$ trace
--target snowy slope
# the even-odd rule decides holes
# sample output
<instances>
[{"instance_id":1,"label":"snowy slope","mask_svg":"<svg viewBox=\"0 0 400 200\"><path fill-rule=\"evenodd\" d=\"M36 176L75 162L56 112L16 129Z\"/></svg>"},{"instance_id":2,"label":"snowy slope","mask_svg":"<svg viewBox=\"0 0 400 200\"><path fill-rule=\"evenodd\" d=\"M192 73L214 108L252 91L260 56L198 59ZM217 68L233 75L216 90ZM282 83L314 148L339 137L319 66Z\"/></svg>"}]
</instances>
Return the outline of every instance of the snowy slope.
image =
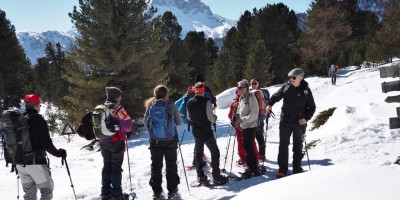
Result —
<instances>
[{"instance_id":1,"label":"snowy slope","mask_svg":"<svg viewBox=\"0 0 400 200\"><path fill-rule=\"evenodd\" d=\"M400 103L394 103L390 104L383 102L387 95L381 92L380 83L384 81L397 80L392 78L380 79L378 69L365 69L359 70L347 69L341 70L336 86L331 86L329 78L310 77L306 79L310 84L317 106L317 113L332 107L338 107L325 125L314 131L307 130L307 142L319 139L317 146L309 150L311 170L305 173L277 180L274 176L278 168L276 161L279 141L278 135L278 119L270 119L267 141L267 172L261 176L212 188L203 187L197 188L187 188L181 157L178 157L178 167L181 183L179 187L182 199L247 199L257 197L264 199L305 199L309 200L332 199L356 200L361 199L398 199L398 188L400 188L400 166L393 163L400 153L400 130L390 130L388 126L388 117L396 117L396 108ZM89 142L76 136L71 143L67 143L65 138L58 136L52 138L56 146L67 149L68 154L67 158L74 186L78 199L87 200L98 199L101 183L100 173L102 166L102 158L99 152L79 148ZM131 177L133 190L137 193L139 199L151 199L152 191L148 183L150 176L150 154L148 148L148 136L145 134L128 141ZM234 96L233 87L218 95L217 123L218 143L221 155L220 160L220 167L224 168L229 136L232 132L227 117L227 108ZM65 166L61 165L60 159L50 156L52 173L55 184L54 200L74 199L70 181ZM0 196L5 200L17 198L17 180L15 174L9 173L10 168L5 168L4 161L0 157L0 178ZM179 138L184 134L182 145L183 161L187 165L192 162L194 142L191 132L186 131L184 126L179 126ZM130 189L128 161L126 156L123 165L123 188L127 193ZM232 157L232 136L225 167L229 175ZM196 180L196 171L186 171L188 182ZM279 116L282 102L278 102L273 108L274 113ZM232 173L237 175L243 169L232 164ZM279 89L278 85L269 87L271 94ZM309 169L306 156L302 163L304 168ZM239 159L235 148L233 162ZM166 191L166 182L162 184ZM388 95L398 95L393 92ZM211 155L205 150L207 156ZM312 128L310 123L308 129Z\"/></svg>"}]
</instances>

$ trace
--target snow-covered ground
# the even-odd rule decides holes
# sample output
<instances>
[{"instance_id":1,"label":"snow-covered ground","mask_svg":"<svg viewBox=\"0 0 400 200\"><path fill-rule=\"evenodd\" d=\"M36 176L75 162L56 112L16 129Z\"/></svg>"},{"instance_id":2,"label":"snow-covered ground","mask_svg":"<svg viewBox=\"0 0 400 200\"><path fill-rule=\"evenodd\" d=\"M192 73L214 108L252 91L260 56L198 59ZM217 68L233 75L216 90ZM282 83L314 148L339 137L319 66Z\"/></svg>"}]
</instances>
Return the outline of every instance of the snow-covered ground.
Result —
<instances>
[{"instance_id":1,"label":"snow-covered ground","mask_svg":"<svg viewBox=\"0 0 400 200\"><path fill-rule=\"evenodd\" d=\"M278 129L281 101L272 108L278 119L270 119L267 141L267 172L262 176L211 188L206 187L192 188L188 189L180 155L178 157L178 168L181 181L179 188L181 199L256 199L305 199L309 200L334 199L374 199L378 200L399 199L400 177L400 166L393 163L400 154L400 130L390 130L388 124L390 117L396 117L396 108L400 103L387 103L383 100L389 95L397 95L395 91L384 95L381 90L381 82L386 81L397 80L397 78L380 79L378 69L364 69L359 70L351 69L341 70L337 82L337 86L331 86L329 78L311 77L305 79L310 83L317 107L316 115L320 112L333 107L337 108L326 124L310 132L311 122L308 126L307 142L318 140L316 146L308 151L310 160L311 170L305 173L291 176L277 180L275 174L278 168L276 160L278 151L279 138ZM65 148L68 153L67 159L77 199L98 199L100 195L102 158L99 152L80 148L89 142L76 135L70 144L63 136L55 136L53 140L57 148ZM137 199L151 199L152 191L148 183L150 176L150 153L148 149L148 134L128 140L129 150L129 164L126 155L123 165L123 188L126 193L130 191L130 176L133 191L137 193ZM218 108L216 112L218 116L217 129L221 168L225 168L229 175L232 157L232 145L235 133L230 130L230 124L227 116L229 104L234 97L234 87L218 95ZM52 175L55 183L54 200L74 199L71 183L65 166L62 167L60 158L50 157ZM17 176L9 172L11 168L6 168L4 160L0 156L0 197L5 200L17 198ZM179 126L179 138L184 133L182 145L183 160L186 165L192 163L194 140L192 134L184 130L185 126ZM186 171L189 183L196 179L196 171ZM232 173L236 175L244 169L233 164ZM225 165L227 146L230 133L232 137ZM279 89L279 85L268 87L272 94ZM303 169L309 169L306 156L303 160ZM237 150L235 146L233 162L238 161ZM21 186L19 194L21 199L23 194ZM166 194L166 182L163 186ZM210 157L207 149L205 154Z\"/></svg>"}]
</instances>

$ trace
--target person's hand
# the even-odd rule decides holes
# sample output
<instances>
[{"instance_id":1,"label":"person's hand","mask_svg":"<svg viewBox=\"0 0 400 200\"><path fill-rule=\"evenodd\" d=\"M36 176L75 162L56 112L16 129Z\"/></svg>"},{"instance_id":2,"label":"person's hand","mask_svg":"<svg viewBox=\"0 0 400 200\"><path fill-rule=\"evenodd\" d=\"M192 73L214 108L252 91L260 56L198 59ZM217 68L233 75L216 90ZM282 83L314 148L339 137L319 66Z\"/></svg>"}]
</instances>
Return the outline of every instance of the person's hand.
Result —
<instances>
[{"instance_id":1,"label":"person's hand","mask_svg":"<svg viewBox=\"0 0 400 200\"><path fill-rule=\"evenodd\" d=\"M237 116L235 123L238 125L243 121L238 117Z\"/></svg>"},{"instance_id":2,"label":"person's hand","mask_svg":"<svg viewBox=\"0 0 400 200\"><path fill-rule=\"evenodd\" d=\"M65 159L67 156L66 150L61 148L59 149L58 149L57 153L57 157L59 157Z\"/></svg>"},{"instance_id":3,"label":"person's hand","mask_svg":"<svg viewBox=\"0 0 400 200\"><path fill-rule=\"evenodd\" d=\"M304 118L303 118L298 121L300 125L304 125L307 124L307 120Z\"/></svg>"},{"instance_id":4,"label":"person's hand","mask_svg":"<svg viewBox=\"0 0 400 200\"><path fill-rule=\"evenodd\" d=\"M272 106L268 105L266 108L267 115L268 114L270 114L272 109Z\"/></svg>"}]
</instances>

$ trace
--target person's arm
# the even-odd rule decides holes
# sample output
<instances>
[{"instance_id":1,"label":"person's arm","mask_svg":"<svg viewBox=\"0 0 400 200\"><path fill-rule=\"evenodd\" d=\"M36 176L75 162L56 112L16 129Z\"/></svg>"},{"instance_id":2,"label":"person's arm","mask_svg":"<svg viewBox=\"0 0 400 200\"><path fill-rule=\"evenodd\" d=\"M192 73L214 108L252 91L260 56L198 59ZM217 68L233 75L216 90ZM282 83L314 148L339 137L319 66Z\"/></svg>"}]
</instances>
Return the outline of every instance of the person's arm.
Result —
<instances>
[{"instance_id":1,"label":"person's arm","mask_svg":"<svg viewBox=\"0 0 400 200\"><path fill-rule=\"evenodd\" d=\"M272 109L272 106L276 103L280 101L284 96L284 88L290 83L287 83L285 84L276 92L272 95L271 96L269 102L269 103L266 110L267 110L267 113L270 113Z\"/></svg>"},{"instance_id":2,"label":"person's arm","mask_svg":"<svg viewBox=\"0 0 400 200\"><path fill-rule=\"evenodd\" d=\"M169 104L171 105L174 116L174 121L177 126L181 125L182 123L182 119L177 106L176 105L172 103L173 104Z\"/></svg>"},{"instance_id":3,"label":"person's arm","mask_svg":"<svg viewBox=\"0 0 400 200\"><path fill-rule=\"evenodd\" d=\"M310 120L313 116L315 112L316 108L315 102L311 91L309 87L308 89L307 102L307 110L306 119L307 121Z\"/></svg>"},{"instance_id":4,"label":"person's arm","mask_svg":"<svg viewBox=\"0 0 400 200\"><path fill-rule=\"evenodd\" d=\"M217 117L213 112L212 106L210 102L211 101L207 101L206 108L206 113L207 117L210 122L215 123L217 121Z\"/></svg>"}]
</instances>

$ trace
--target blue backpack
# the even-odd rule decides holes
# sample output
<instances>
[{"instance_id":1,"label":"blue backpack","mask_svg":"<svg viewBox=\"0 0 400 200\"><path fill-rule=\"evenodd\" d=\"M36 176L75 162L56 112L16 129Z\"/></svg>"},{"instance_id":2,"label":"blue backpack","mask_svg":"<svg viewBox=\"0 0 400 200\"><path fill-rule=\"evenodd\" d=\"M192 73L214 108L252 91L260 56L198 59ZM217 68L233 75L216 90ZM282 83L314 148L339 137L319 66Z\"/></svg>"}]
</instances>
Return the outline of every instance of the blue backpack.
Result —
<instances>
[{"instance_id":1,"label":"blue backpack","mask_svg":"<svg viewBox=\"0 0 400 200\"><path fill-rule=\"evenodd\" d=\"M195 96L195 90L194 86L190 86L192 87L189 87L185 95L176 101L175 100L175 105L177 106L182 118L182 120L184 124L188 124L187 114L187 110L186 106L188 101ZM208 101L211 101L213 98L212 94L210 92L206 91L204 94Z\"/></svg>"},{"instance_id":2,"label":"blue backpack","mask_svg":"<svg viewBox=\"0 0 400 200\"><path fill-rule=\"evenodd\" d=\"M177 132L176 130L176 126L174 121L174 117L173 113L170 112L168 108L168 101L164 100L155 100L151 106L150 105L148 116L145 122L148 131L150 136L150 138L157 140L163 141L172 140L175 138Z\"/></svg>"},{"instance_id":3,"label":"blue backpack","mask_svg":"<svg viewBox=\"0 0 400 200\"><path fill-rule=\"evenodd\" d=\"M260 89L263 93L264 97L264 99L268 106L268 104L270 98L270 94L268 90L269 89L264 88L260 88Z\"/></svg>"}]
</instances>

